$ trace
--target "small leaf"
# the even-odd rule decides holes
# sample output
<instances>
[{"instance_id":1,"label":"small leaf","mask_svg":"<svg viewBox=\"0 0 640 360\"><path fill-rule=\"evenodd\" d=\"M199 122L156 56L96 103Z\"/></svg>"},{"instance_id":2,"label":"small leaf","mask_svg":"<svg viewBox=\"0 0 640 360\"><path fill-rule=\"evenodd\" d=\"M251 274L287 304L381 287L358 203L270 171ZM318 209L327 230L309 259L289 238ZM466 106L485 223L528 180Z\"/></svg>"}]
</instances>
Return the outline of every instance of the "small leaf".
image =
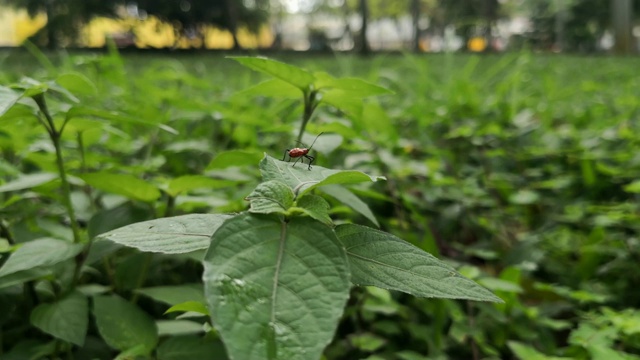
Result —
<instances>
[{"instance_id":1,"label":"small leaf","mask_svg":"<svg viewBox=\"0 0 640 360\"><path fill-rule=\"evenodd\" d=\"M109 111L91 108L79 105L77 105L72 107L67 111L66 116L67 119L71 119L77 117L93 118L93 117L101 119L109 120L112 122L119 123L138 124L157 127L171 134L178 134L178 131L168 126L155 121L150 120L140 117L134 117L116 112Z\"/></svg>"},{"instance_id":2,"label":"small leaf","mask_svg":"<svg viewBox=\"0 0 640 360\"><path fill-rule=\"evenodd\" d=\"M477 282L490 290L495 291L500 291L514 293L521 293L523 290L519 285L512 282L500 279L494 278L484 278L477 280Z\"/></svg>"},{"instance_id":3,"label":"small leaf","mask_svg":"<svg viewBox=\"0 0 640 360\"><path fill-rule=\"evenodd\" d=\"M362 215L373 223L376 227L380 226L375 216L367 204L363 201L357 196L347 189L341 186L335 185L330 185L322 188L323 192L331 196L337 200L350 207L354 210Z\"/></svg>"},{"instance_id":4,"label":"small leaf","mask_svg":"<svg viewBox=\"0 0 640 360\"><path fill-rule=\"evenodd\" d=\"M187 301L173 306L167 310L164 314L175 312L194 312L209 316L209 311L206 306L203 302L195 301Z\"/></svg>"},{"instance_id":5,"label":"small leaf","mask_svg":"<svg viewBox=\"0 0 640 360\"><path fill-rule=\"evenodd\" d=\"M320 196L308 194L302 197L296 202L296 207L292 209L294 209L302 211L305 214L317 220L329 225L333 223L329 215L328 211L330 207L329 203Z\"/></svg>"},{"instance_id":6,"label":"small leaf","mask_svg":"<svg viewBox=\"0 0 640 360\"><path fill-rule=\"evenodd\" d=\"M153 350L158 341L158 336L156 324L150 316L134 305L117 296L95 296L94 301L93 313L96 319L96 325L101 336L107 344L116 349L123 351L139 346L143 346L147 354Z\"/></svg>"},{"instance_id":7,"label":"small leaf","mask_svg":"<svg viewBox=\"0 0 640 360\"><path fill-rule=\"evenodd\" d=\"M74 244L66 241L49 238L42 238L24 243L21 247L12 254L0 269L0 277L2 277L22 271L31 269L42 266L51 266L66 260L72 258L81 252L84 246L81 244Z\"/></svg>"},{"instance_id":8,"label":"small leaf","mask_svg":"<svg viewBox=\"0 0 640 360\"><path fill-rule=\"evenodd\" d=\"M236 181L215 179L200 175L186 175L170 180L168 186L167 193L173 197L174 197L182 193L197 189L205 188L212 189L216 189L234 186L239 183Z\"/></svg>"},{"instance_id":9,"label":"small leaf","mask_svg":"<svg viewBox=\"0 0 640 360\"><path fill-rule=\"evenodd\" d=\"M109 240L122 245L136 248L142 251L165 253L185 253L208 248L211 236L225 220L231 218L231 215L217 214L191 214L179 216L152 220L129 225L97 236L97 239Z\"/></svg>"},{"instance_id":10,"label":"small leaf","mask_svg":"<svg viewBox=\"0 0 640 360\"><path fill-rule=\"evenodd\" d=\"M121 195L133 199L145 202L151 202L156 200L162 195L156 186L152 185L148 182L131 175L125 174L115 174L103 172L98 173L92 173L82 174L78 176L88 184L100 190L107 192Z\"/></svg>"},{"instance_id":11,"label":"small leaf","mask_svg":"<svg viewBox=\"0 0 640 360\"><path fill-rule=\"evenodd\" d=\"M350 261L352 273L352 282L357 285L371 285L385 289L401 291L415 296L437 298L464 299L481 301L504 302L489 291L457 273L454 269L432 256L407 242L387 233L359 225L346 224L337 226L335 230L338 237L345 247Z\"/></svg>"},{"instance_id":12,"label":"small leaf","mask_svg":"<svg viewBox=\"0 0 640 360\"><path fill-rule=\"evenodd\" d=\"M230 359L279 359L296 360L319 359L326 345L331 341L349 293L349 273L347 260L342 247L329 227L308 218L294 218L285 223L272 216L245 214L226 221L212 237L212 243L204 260L205 270L203 277L205 292L213 323L226 346Z\"/></svg>"},{"instance_id":13,"label":"small leaf","mask_svg":"<svg viewBox=\"0 0 640 360\"><path fill-rule=\"evenodd\" d=\"M0 277L0 289L7 288L12 286L19 285L32 280L42 278L51 274L51 270L43 267L39 267L37 268L20 271L4 276Z\"/></svg>"},{"instance_id":14,"label":"small leaf","mask_svg":"<svg viewBox=\"0 0 640 360\"><path fill-rule=\"evenodd\" d=\"M540 197L538 193L530 190L520 190L516 193L509 197L509 201L514 204L521 205L528 205L533 204L538 201Z\"/></svg>"},{"instance_id":15,"label":"small leaf","mask_svg":"<svg viewBox=\"0 0 640 360\"><path fill-rule=\"evenodd\" d=\"M89 308L87 299L82 293L74 292L52 304L40 304L32 311L30 319L32 325L49 334L55 337L83 347L88 326L88 316Z\"/></svg>"},{"instance_id":16,"label":"small leaf","mask_svg":"<svg viewBox=\"0 0 640 360\"><path fill-rule=\"evenodd\" d=\"M221 169L226 168L231 166L235 166L254 165L260 161L263 156L263 154L259 152L248 151L238 150L227 151L221 152L213 159L207 167L206 170Z\"/></svg>"},{"instance_id":17,"label":"small leaf","mask_svg":"<svg viewBox=\"0 0 640 360\"><path fill-rule=\"evenodd\" d=\"M255 213L269 214L270 213L278 213L285 214L288 209L293 205L294 195L292 190L284 183L279 181L271 180L259 184L256 188L250 195L246 197L246 200L250 201L250 212Z\"/></svg>"},{"instance_id":18,"label":"small leaf","mask_svg":"<svg viewBox=\"0 0 640 360\"><path fill-rule=\"evenodd\" d=\"M562 357L548 356L538 351L534 348L529 345L514 341L508 341L507 344L511 351L515 354L518 359L537 360L568 360L573 358L566 357Z\"/></svg>"},{"instance_id":19,"label":"small leaf","mask_svg":"<svg viewBox=\"0 0 640 360\"><path fill-rule=\"evenodd\" d=\"M355 335L349 337L351 344L355 347L366 352L373 352L380 348L386 343L385 339L379 337L371 333L363 333Z\"/></svg>"},{"instance_id":20,"label":"small leaf","mask_svg":"<svg viewBox=\"0 0 640 360\"><path fill-rule=\"evenodd\" d=\"M278 78L302 90L308 89L315 79L312 74L298 67L270 59L258 57L229 57L232 59L249 68Z\"/></svg>"},{"instance_id":21,"label":"small leaf","mask_svg":"<svg viewBox=\"0 0 640 360\"><path fill-rule=\"evenodd\" d=\"M204 294L202 284L182 284L184 285L170 286L162 286L138 289L134 290L135 292L151 298L157 301L171 305L171 306L190 301L204 302Z\"/></svg>"},{"instance_id":22,"label":"small leaf","mask_svg":"<svg viewBox=\"0 0 640 360\"><path fill-rule=\"evenodd\" d=\"M640 180L637 180L623 187L624 191L631 193L640 193Z\"/></svg>"},{"instance_id":23,"label":"small leaf","mask_svg":"<svg viewBox=\"0 0 640 360\"><path fill-rule=\"evenodd\" d=\"M169 336L184 335L195 334L204 332L203 324L194 321L186 320L159 320L155 322L158 328L158 332L159 336Z\"/></svg>"},{"instance_id":24,"label":"small leaf","mask_svg":"<svg viewBox=\"0 0 640 360\"><path fill-rule=\"evenodd\" d=\"M22 92L19 92L7 87L0 86L0 116L4 115L5 113L15 105L22 96Z\"/></svg>"},{"instance_id":25,"label":"small leaf","mask_svg":"<svg viewBox=\"0 0 640 360\"><path fill-rule=\"evenodd\" d=\"M0 193L21 190L29 189L41 185L48 183L58 178L58 175L51 173L38 173L36 174L23 175L14 180L4 184L0 185Z\"/></svg>"},{"instance_id":26,"label":"small leaf","mask_svg":"<svg viewBox=\"0 0 640 360\"><path fill-rule=\"evenodd\" d=\"M323 93L320 99L320 102L330 105L340 110L355 119L359 119L362 117L363 109L363 104L361 99L357 97L353 97L346 91L338 89L333 89L335 90L330 90Z\"/></svg>"},{"instance_id":27,"label":"small leaf","mask_svg":"<svg viewBox=\"0 0 640 360\"><path fill-rule=\"evenodd\" d=\"M75 94L91 95L95 95L97 91L95 84L85 76L79 73L73 72L69 72L61 75L56 78L56 83L60 85L71 92Z\"/></svg>"}]
</instances>

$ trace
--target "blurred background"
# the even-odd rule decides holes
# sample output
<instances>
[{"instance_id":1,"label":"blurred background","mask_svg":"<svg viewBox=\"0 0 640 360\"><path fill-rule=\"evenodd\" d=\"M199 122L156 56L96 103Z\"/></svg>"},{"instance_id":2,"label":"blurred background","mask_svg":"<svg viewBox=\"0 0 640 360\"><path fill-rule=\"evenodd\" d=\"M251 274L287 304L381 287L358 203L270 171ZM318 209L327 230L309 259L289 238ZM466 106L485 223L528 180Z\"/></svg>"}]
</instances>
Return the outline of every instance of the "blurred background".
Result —
<instances>
[{"instance_id":1,"label":"blurred background","mask_svg":"<svg viewBox=\"0 0 640 360\"><path fill-rule=\"evenodd\" d=\"M110 37L120 48L223 49L251 49L361 51L396 51L437 52L450 51L497 52L524 48L545 51L637 53L640 46L640 2L632 0L142 0L135 2L116 0L0 0L0 46L9 47L18 46L27 38L38 45L53 48L66 47L101 48Z\"/></svg>"}]
</instances>

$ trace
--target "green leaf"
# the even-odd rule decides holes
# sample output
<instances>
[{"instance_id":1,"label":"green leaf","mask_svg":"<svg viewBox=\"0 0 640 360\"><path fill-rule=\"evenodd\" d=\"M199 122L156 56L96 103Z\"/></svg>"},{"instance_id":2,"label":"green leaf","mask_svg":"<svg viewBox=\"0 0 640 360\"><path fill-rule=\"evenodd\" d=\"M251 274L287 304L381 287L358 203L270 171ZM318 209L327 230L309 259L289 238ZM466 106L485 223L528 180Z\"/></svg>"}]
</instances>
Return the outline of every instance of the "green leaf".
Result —
<instances>
[{"instance_id":1,"label":"green leaf","mask_svg":"<svg viewBox=\"0 0 640 360\"><path fill-rule=\"evenodd\" d=\"M519 285L512 282L500 279L494 278L484 278L477 280L478 283L492 291L499 291L515 293L521 293L523 290Z\"/></svg>"},{"instance_id":2,"label":"green leaf","mask_svg":"<svg viewBox=\"0 0 640 360\"><path fill-rule=\"evenodd\" d=\"M174 312L194 312L199 313L205 315L210 315L209 311L204 303L205 302L193 301L189 301L177 304L168 309L165 313L166 314Z\"/></svg>"},{"instance_id":3,"label":"green leaf","mask_svg":"<svg viewBox=\"0 0 640 360\"><path fill-rule=\"evenodd\" d=\"M293 205L294 195L292 190L285 183L275 180L271 180L259 184L256 188L250 195L246 197L246 200L250 201L250 212L267 214L272 213L278 213L285 214L288 209Z\"/></svg>"},{"instance_id":4,"label":"green leaf","mask_svg":"<svg viewBox=\"0 0 640 360\"><path fill-rule=\"evenodd\" d=\"M36 174L23 175L14 180L1 185L0 188L0 193L14 191L29 189L41 185L48 183L58 178L58 175L51 173L38 173Z\"/></svg>"},{"instance_id":5,"label":"green leaf","mask_svg":"<svg viewBox=\"0 0 640 360\"><path fill-rule=\"evenodd\" d=\"M0 85L0 116L4 115L5 113L15 105L22 96L22 93L6 87Z\"/></svg>"},{"instance_id":6,"label":"green leaf","mask_svg":"<svg viewBox=\"0 0 640 360\"><path fill-rule=\"evenodd\" d=\"M322 188L323 192L331 196L337 200L350 207L354 210L362 215L373 223L377 227L379 227L379 223L377 219L367 204L363 201L357 196L347 189L341 186L336 185L326 186L327 187Z\"/></svg>"},{"instance_id":7,"label":"green leaf","mask_svg":"<svg viewBox=\"0 0 640 360\"><path fill-rule=\"evenodd\" d=\"M31 324L43 331L55 337L72 343L79 346L83 346L88 327L89 308L87 298L82 294L78 292L74 292L52 304L40 304L31 312Z\"/></svg>"},{"instance_id":8,"label":"green leaf","mask_svg":"<svg viewBox=\"0 0 640 360\"><path fill-rule=\"evenodd\" d=\"M393 92L385 88L368 82L358 78L325 78L317 87L338 89L342 90L350 97L358 97L362 98L372 96L388 94L393 94Z\"/></svg>"},{"instance_id":9,"label":"green leaf","mask_svg":"<svg viewBox=\"0 0 640 360\"><path fill-rule=\"evenodd\" d=\"M138 289L134 290L135 292L153 299L154 300L165 303L171 306L190 301L204 302L204 294L202 284L182 284L184 285L170 286L162 286Z\"/></svg>"},{"instance_id":10,"label":"green leaf","mask_svg":"<svg viewBox=\"0 0 640 360\"><path fill-rule=\"evenodd\" d=\"M167 193L173 197L174 197L182 193L201 188L216 189L238 185L238 181L214 179L206 176L198 175L186 175L171 180L168 184Z\"/></svg>"},{"instance_id":11,"label":"green leaf","mask_svg":"<svg viewBox=\"0 0 640 360\"><path fill-rule=\"evenodd\" d=\"M637 180L623 187L624 191L631 193L640 193L640 180Z\"/></svg>"},{"instance_id":12,"label":"green leaf","mask_svg":"<svg viewBox=\"0 0 640 360\"><path fill-rule=\"evenodd\" d=\"M136 306L117 296L95 296L94 301L93 311L96 321L96 325L101 336L108 345L116 349L123 351L139 346L143 346L146 353L150 353L155 347L158 341L158 334L156 325L152 318L146 313Z\"/></svg>"},{"instance_id":13,"label":"green leaf","mask_svg":"<svg viewBox=\"0 0 640 360\"><path fill-rule=\"evenodd\" d=\"M537 360L567 360L571 359L573 358L563 357L548 356L541 353L534 348L528 345L519 342L513 341L508 341L507 344L508 346L518 359Z\"/></svg>"},{"instance_id":14,"label":"green leaf","mask_svg":"<svg viewBox=\"0 0 640 360\"><path fill-rule=\"evenodd\" d=\"M304 91L316 80L312 74L298 67L262 57L229 57L232 59L247 67L260 72L276 77Z\"/></svg>"},{"instance_id":15,"label":"green leaf","mask_svg":"<svg viewBox=\"0 0 640 360\"><path fill-rule=\"evenodd\" d=\"M73 72L69 72L61 75L56 78L56 83L75 94L91 95L95 95L97 91L95 84L85 76L79 73Z\"/></svg>"},{"instance_id":16,"label":"green leaf","mask_svg":"<svg viewBox=\"0 0 640 360\"><path fill-rule=\"evenodd\" d=\"M357 97L353 97L346 91L338 89L333 89L335 90L330 90L323 93L320 99L320 102L330 105L342 111L353 118L358 119L362 118L363 108L363 104L361 99Z\"/></svg>"},{"instance_id":17,"label":"green leaf","mask_svg":"<svg viewBox=\"0 0 640 360\"><path fill-rule=\"evenodd\" d=\"M203 324L194 321L186 320L157 320L156 324L158 331L159 336L167 336L184 335L195 334L204 332Z\"/></svg>"},{"instance_id":18,"label":"green leaf","mask_svg":"<svg viewBox=\"0 0 640 360\"><path fill-rule=\"evenodd\" d=\"M521 205L528 205L533 204L538 201L540 197L538 193L530 190L520 190L516 193L509 197L509 201L514 204Z\"/></svg>"},{"instance_id":19,"label":"green leaf","mask_svg":"<svg viewBox=\"0 0 640 360\"><path fill-rule=\"evenodd\" d=\"M78 117L93 118L97 118L107 120L117 123L137 124L157 127L171 134L178 134L178 131L166 125L158 123L158 121L149 120L139 117L134 117L116 112L91 108L79 105L75 105L69 109L66 114L66 118L70 119Z\"/></svg>"},{"instance_id":20,"label":"green leaf","mask_svg":"<svg viewBox=\"0 0 640 360\"><path fill-rule=\"evenodd\" d=\"M283 80L277 79L271 79L260 83L245 90L243 90L235 94L235 96L249 97L252 96L266 96L278 98L297 99L302 98L302 93L299 88Z\"/></svg>"},{"instance_id":21,"label":"green leaf","mask_svg":"<svg viewBox=\"0 0 640 360\"><path fill-rule=\"evenodd\" d=\"M205 270L203 277L206 295L214 326L219 333L231 359L273 359L302 360L319 358L324 348L331 340L349 294L349 272L347 260L342 247L329 227L309 218L294 218L285 224L272 216L245 214L226 221L212 237L212 243L204 260Z\"/></svg>"},{"instance_id":22,"label":"green leaf","mask_svg":"<svg viewBox=\"0 0 640 360\"><path fill-rule=\"evenodd\" d=\"M146 202L152 202L158 199L161 195L159 189L155 186L146 181L140 179L132 175L124 174L116 174L101 172L93 173L81 174L78 176L88 184L100 190L124 196L128 198Z\"/></svg>"},{"instance_id":23,"label":"green leaf","mask_svg":"<svg viewBox=\"0 0 640 360\"><path fill-rule=\"evenodd\" d=\"M349 337L351 344L355 347L366 352L373 352L380 348L386 343L385 339L379 337L371 333L363 333L355 335Z\"/></svg>"},{"instance_id":24,"label":"green leaf","mask_svg":"<svg viewBox=\"0 0 640 360\"><path fill-rule=\"evenodd\" d=\"M210 163L205 170L221 169L226 168L231 166L235 166L254 165L260 161L263 156L263 153L251 151L237 150L231 150L218 153L218 154Z\"/></svg>"},{"instance_id":25,"label":"green leaf","mask_svg":"<svg viewBox=\"0 0 640 360\"><path fill-rule=\"evenodd\" d=\"M330 207L329 203L321 197L316 195L308 194L297 200L294 210L300 211L309 216L328 225L332 224L332 221L329 215L328 211Z\"/></svg>"},{"instance_id":26,"label":"green leaf","mask_svg":"<svg viewBox=\"0 0 640 360\"><path fill-rule=\"evenodd\" d=\"M334 170L314 165L310 171L306 166L294 166L289 162L281 161L265 154L265 156L260 163L260 169L264 181L277 180L286 184L290 187L300 196L318 187L334 184L352 184L382 180L386 179L381 176L374 176L368 175L359 171L349 170Z\"/></svg>"},{"instance_id":27,"label":"green leaf","mask_svg":"<svg viewBox=\"0 0 640 360\"><path fill-rule=\"evenodd\" d=\"M228 359L222 345L219 341L213 342L210 339L193 336L178 336L171 337L161 343L158 347L157 352L158 360L210 359L221 360Z\"/></svg>"},{"instance_id":28,"label":"green leaf","mask_svg":"<svg viewBox=\"0 0 640 360\"><path fill-rule=\"evenodd\" d=\"M210 237L224 221L233 216L221 214L191 214L179 216L152 220L129 225L97 236L97 239L109 240L125 246L136 248L142 251L165 253L186 253L209 248Z\"/></svg>"},{"instance_id":29,"label":"green leaf","mask_svg":"<svg viewBox=\"0 0 640 360\"><path fill-rule=\"evenodd\" d=\"M51 266L74 257L82 251L84 245L80 244L74 244L66 241L49 238L42 238L24 243L21 247L12 254L0 269L0 278L8 275L42 266Z\"/></svg>"},{"instance_id":30,"label":"green leaf","mask_svg":"<svg viewBox=\"0 0 640 360\"><path fill-rule=\"evenodd\" d=\"M32 280L41 278L47 276L51 274L51 270L46 268L39 267L32 269L20 271L4 276L0 277L0 289L6 288L24 283Z\"/></svg>"},{"instance_id":31,"label":"green leaf","mask_svg":"<svg viewBox=\"0 0 640 360\"><path fill-rule=\"evenodd\" d=\"M337 226L335 230L338 237L345 247L348 254L352 272L352 282L358 286L371 285L386 289L401 291L415 296L435 298L464 299L481 301L504 302L489 291L470 280L463 277L452 268L436 258L407 242L387 233L359 225L346 224Z\"/></svg>"}]
</instances>

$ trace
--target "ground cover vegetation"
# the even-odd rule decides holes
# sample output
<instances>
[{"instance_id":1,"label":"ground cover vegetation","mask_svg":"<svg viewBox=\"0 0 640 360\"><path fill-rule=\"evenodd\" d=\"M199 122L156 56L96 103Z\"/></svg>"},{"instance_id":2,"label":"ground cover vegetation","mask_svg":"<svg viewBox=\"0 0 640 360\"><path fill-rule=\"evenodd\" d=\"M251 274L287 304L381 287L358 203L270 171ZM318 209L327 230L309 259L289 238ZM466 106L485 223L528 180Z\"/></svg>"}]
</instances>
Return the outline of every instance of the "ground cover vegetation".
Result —
<instances>
[{"instance_id":1,"label":"ground cover vegetation","mask_svg":"<svg viewBox=\"0 0 640 360\"><path fill-rule=\"evenodd\" d=\"M236 358L417 359L450 358L631 359L640 357L639 277L638 206L640 159L638 150L639 84L635 59L537 56L529 53L479 57L461 55L349 57L287 60L301 69L257 59L189 56L174 59L139 56L66 54L48 57L34 50L32 54L12 53L0 57L0 176L0 359L53 358ZM284 150L309 144L322 132L310 153L316 160L311 166L280 161Z\"/></svg>"}]
</instances>

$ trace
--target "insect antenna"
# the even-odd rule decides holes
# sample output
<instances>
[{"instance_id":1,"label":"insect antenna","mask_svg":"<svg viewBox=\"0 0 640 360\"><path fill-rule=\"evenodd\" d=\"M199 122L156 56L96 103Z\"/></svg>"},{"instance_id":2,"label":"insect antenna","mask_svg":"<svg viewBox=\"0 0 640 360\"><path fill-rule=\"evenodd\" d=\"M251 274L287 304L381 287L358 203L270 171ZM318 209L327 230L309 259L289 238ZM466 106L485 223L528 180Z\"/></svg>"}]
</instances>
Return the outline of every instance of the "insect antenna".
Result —
<instances>
[{"instance_id":1,"label":"insect antenna","mask_svg":"<svg viewBox=\"0 0 640 360\"><path fill-rule=\"evenodd\" d=\"M323 134L323 132L322 132L318 134L309 148L310 151L311 149L315 143L319 136Z\"/></svg>"}]
</instances>

